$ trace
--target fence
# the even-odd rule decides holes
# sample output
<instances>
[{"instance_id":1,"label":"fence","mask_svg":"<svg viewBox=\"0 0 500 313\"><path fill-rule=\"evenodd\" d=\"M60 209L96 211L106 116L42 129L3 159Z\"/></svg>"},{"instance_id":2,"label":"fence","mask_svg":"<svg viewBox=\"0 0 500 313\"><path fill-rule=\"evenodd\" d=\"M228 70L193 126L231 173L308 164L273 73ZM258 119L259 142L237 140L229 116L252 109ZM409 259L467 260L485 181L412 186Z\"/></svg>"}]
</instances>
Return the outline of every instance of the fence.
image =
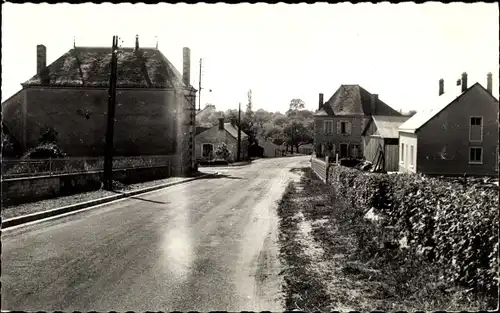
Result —
<instances>
[{"instance_id":1,"label":"fence","mask_svg":"<svg viewBox=\"0 0 500 313\"><path fill-rule=\"evenodd\" d=\"M100 171L104 169L104 157L98 157L96 158L66 158L26 160L2 160L2 178L11 178L33 176L55 175L69 173L76 173L96 171ZM113 169L139 168L165 166L172 166L176 155L157 155L155 156L113 157Z\"/></svg>"}]
</instances>

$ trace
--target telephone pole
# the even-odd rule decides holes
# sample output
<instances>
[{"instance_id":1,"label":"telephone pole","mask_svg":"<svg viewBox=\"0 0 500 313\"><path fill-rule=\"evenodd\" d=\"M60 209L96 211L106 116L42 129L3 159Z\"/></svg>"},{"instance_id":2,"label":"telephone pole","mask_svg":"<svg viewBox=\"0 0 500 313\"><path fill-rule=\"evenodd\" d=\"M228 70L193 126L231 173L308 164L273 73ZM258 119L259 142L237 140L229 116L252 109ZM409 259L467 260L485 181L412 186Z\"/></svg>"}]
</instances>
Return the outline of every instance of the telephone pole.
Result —
<instances>
[{"instance_id":1,"label":"telephone pole","mask_svg":"<svg viewBox=\"0 0 500 313\"><path fill-rule=\"evenodd\" d=\"M202 72L202 58L200 58L200 62L199 79L199 95L198 93L199 100L198 98L199 102L199 105L198 110L201 110L201 92L202 88L201 84Z\"/></svg>"},{"instance_id":2,"label":"telephone pole","mask_svg":"<svg viewBox=\"0 0 500 313\"><path fill-rule=\"evenodd\" d=\"M239 103L238 116L238 136L237 153L237 161L239 162L241 159L241 102Z\"/></svg>"},{"instance_id":3,"label":"telephone pole","mask_svg":"<svg viewBox=\"0 0 500 313\"><path fill-rule=\"evenodd\" d=\"M112 190L112 168L113 148L114 126L115 118L116 98L117 64L118 36L113 36L112 51L111 62L111 66L110 83L108 93L108 113L105 148L104 171L104 188L107 190Z\"/></svg>"}]
</instances>

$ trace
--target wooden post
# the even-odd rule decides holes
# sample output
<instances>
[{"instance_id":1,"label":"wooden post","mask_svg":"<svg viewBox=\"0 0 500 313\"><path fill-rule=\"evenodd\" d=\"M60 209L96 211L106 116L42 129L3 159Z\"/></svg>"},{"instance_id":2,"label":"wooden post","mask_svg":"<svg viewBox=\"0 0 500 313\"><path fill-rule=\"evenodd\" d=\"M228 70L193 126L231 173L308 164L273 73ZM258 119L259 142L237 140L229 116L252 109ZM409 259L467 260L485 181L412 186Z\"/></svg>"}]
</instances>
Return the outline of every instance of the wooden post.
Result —
<instances>
[{"instance_id":1,"label":"wooden post","mask_svg":"<svg viewBox=\"0 0 500 313\"><path fill-rule=\"evenodd\" d=\"M115 118L116 96L116 79L117 81L116 72L117 62L118 36L113 36L112 52L111 61L111 66L110 83L108 93L108 114L106 136L105 150L104 169L104 188L108 190L112 190L112 168L113 148L114 126Z\"/></svg>"},{"instance_id":2,"label":"wooden post","mask_svg":"<svg viewBox=\"0 0 500 313\"><path fill-rule=\"evenodd\" d=\"M239 162L241 159L241 102L239 103L238 116L238 136L237 153L237 161Z\"/></svg>"}]
</instances>

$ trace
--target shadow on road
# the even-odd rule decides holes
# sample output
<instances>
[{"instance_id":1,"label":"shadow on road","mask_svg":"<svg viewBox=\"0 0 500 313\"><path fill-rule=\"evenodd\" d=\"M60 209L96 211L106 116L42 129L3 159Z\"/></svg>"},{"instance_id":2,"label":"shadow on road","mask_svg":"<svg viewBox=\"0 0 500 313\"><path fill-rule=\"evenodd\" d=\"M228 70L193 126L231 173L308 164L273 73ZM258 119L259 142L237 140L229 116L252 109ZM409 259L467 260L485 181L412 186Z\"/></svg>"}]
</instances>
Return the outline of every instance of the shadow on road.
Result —
<instances>
[{"instance_id":1,"label":"shadow on road","mask_svg":"<svg viewBox=\"0 0 500 313\"><path fill-rule=\"evenodd\" d=\"M126 198L129 198L144 201L159 204L167 204L167 202L158 201L146 199L134 196L129 196ZM124 192L116 191L116 190L112 192L120 194L125 194Z\"/></svg>"},{"instance_id":2,"label":"shadow on road","mask_svg":"<svg viewBox=\"0 0 500 313\"><path fill-rule=\"evenodd\" d=\"M218 179L222 178L233 179L240 180L245 179L247 178L233 176L225 174L217 173L213 173L215 174L207 174L210 175L204 178L205 179Z\"/></svg>"}]
</instances>

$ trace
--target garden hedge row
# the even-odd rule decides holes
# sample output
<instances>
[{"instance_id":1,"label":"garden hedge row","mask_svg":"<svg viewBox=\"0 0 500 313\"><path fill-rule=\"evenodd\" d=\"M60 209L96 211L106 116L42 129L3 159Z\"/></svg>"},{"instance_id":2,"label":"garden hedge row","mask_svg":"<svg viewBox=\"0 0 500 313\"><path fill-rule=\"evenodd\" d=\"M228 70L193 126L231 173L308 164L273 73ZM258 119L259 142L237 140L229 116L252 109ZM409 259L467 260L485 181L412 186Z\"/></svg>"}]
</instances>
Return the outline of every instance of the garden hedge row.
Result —
<instances>
[{"instance_id":1,"label":"garden hedge row","mask_svg":"<svg viewBox=\"0 0 500 313\"><path fill-rule=\"evenodd\" d=\"M409 249L423 254L431 261L439 263L443 270L442 278L479 291L496 294L498 289L498 226L499 222L498 213L499 189L485 189L472 185L466 186L462 184L411 174L374 174L340 166L335 166L330 169L330 181L336 194L342 196L343 200L354 209L366 211L374 207L383 217L383 225L393 227L398 238L407 237Z\"/></svg>"}]
</instances>

